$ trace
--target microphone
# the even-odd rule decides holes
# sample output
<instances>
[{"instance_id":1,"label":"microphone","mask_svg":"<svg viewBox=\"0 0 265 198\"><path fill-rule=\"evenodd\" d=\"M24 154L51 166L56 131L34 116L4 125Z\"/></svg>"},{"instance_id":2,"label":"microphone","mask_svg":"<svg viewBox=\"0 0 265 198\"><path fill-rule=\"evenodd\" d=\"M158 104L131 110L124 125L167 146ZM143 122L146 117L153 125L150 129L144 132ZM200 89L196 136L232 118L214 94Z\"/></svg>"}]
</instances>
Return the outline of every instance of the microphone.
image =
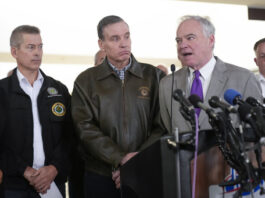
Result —
<instances>
[{"instance_id":1,"label":"microphone","mask_svg":"<svg viewBox=\"0 0 265 198\"><path fill-rule=\"evenodd\" d=\"M171 103L170 112L171 118L170 129L171 131L169 132L173 133L173 128L172 130L173 126L173 117L172 113L173 109L172 104L173 106L173 99L172 95L173 97L174 83L174 76L175 66L176 65L172 64L171 65L170 69L171 68L172 75L172 79L171 94Z\"/></svg>"},{"instance_id":2,"label":"microphone","mask_svg":"<svg viewBox=\"0 0 265 198\"><path fill-rule=\"evenodd\" d=\"M259 125L256 125L255 119L259 118L258 117L254 118L253 115L254 111L253 107L249 104L247 103L243 103L245 104L240 105L238 109L239 115L241 120L243 120L245 122L249 123L252 128L256 134L257 134L259 138L260 137L262 136L259 130L260 128L264 128L263 127L259 127Z\"/></svg>"},{"instance_id":3,"label":"microphone","mask_svg":"<svg viewBox=\"0 0 265 198\"><path fill-rule=\"evenodd\" d=\"M246 100L246 102L252 106L257 107L262 107L260 108L265 109L265 107L261 104L259 100L255 99L255 98L250 96L250 98L249 96Z\"/></svg>"},{"instance_id":4,"label":"microphone","mask_svg":"<svg viewBox=\"0 0 265 198\"><path fill-rule=\"evenodd\" d=\"M235 104L241 105L245 103L241 98L242 98L241 94L235 90L233 89L227 89L224 94L224 98L228 103L232 105L237 105Z\"/></svg>"},{"instance_id":5,"label":"microphone","mask_svg":"<svg viewBox=\"0 0 265 198\"><path fill-rule=\"evenodd\" d=\"M188 111L189 112L194 111L194 108L190 102L185 97L185 95L181 89L176 89L178 90L175 90L173 95L174 99L178 101L184 109Z\"/></svg>"},{"instance_id":6,"label":"microphone","mask_svg":"<svg viewBox=\"0 0 265 198\"><path fill-rule=\"evenodd\" d=\"M203 103L199 96L195 94L193 94L188 97L190 98L188 98L192 105L196 108L200 108L204 110L208 115L210 117L214 119L214 120L218 120L218 116L217 115L213 110L209 108L205 105Z\"/></svg>"},{"instance_id":7,"label":"microphone","mask_svg":"<svg viewBox=\"0 0 265 198\"><path fill-rule=\"evenodd\" d=\"M174 73L175 69L175 65L173 64L171 64L171 72Z\"/></svg>"},{"instance_id":8,"label":"microphone","mask_svg":"<svg viewBox=\"0 0 265 198\"><path fill-rule=\"evenodd\" d=\"M231 113L237 113L237 110L232 106L222 101L219 97L215 96L212 96L209 100L209 102L208 100L210 106L214 108L221 108L223 111Z\"/></svg>"},{"instance_id":9,"label":"microphone","mask_svg":"<svg viewBox=\"0 0 265 198\"><path fill-rule=\"evenodd\" d=\"M245 103L241 105L240 105L238 109L239 115L241 120L246 121L246 122L249 121L250 117L251 119L252 117L251 111L252 107L250 104L246 103Z\"/></svg>"}]
</instances>

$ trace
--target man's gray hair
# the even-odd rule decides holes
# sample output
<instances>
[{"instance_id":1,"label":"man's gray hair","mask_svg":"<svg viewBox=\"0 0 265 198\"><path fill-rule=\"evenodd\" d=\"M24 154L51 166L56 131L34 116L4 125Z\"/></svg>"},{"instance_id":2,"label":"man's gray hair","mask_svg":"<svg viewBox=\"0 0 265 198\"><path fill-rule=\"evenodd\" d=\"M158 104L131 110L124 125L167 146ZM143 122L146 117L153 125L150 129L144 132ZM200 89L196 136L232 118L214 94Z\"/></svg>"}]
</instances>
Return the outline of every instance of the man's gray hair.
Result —
<instances>
[{"instance_id":1,"label":"man's gray hair","mask_svg":"<svg viewBox=\"0 0 265 198\"><path fill-rule=\"evenodd\" d=\"M40 32L39 28L38 28L34 26L26 25L23 25L19 26L13 30L10 38L10 45L11 47L15 47L19 48L21 43L23 43L23 39L22 34L40 34Z\"/></svg>"},{"instance_id":2,"label":"man's gray hair","mask_svg":"<svg viewBox=\"0 0 265 198\"><path fill-rule=\"evenodd\" d=\"M181 22L179 23L181 23L187 20L194 20L200 23L202 27L203 31L203 33L204 33L206 37L208 37L212 35L215 35L215 28L214 26L209 19L209 17L203 17L195 15L186 15L180 18Z\"/></svg>"}]
</instances>

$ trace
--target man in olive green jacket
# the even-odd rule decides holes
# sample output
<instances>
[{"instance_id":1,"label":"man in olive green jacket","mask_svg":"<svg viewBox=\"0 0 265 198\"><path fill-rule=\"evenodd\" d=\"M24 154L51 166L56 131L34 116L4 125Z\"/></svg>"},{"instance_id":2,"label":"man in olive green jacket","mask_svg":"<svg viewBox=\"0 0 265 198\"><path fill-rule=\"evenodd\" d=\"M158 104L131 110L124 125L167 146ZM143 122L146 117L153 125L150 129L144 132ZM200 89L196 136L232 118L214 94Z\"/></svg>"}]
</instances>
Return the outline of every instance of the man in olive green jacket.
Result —
<instances>
[{"instance_id":1,"label":"man in olive green jacket","mask_svg":"<svg viewBox=\"0 0 265 198\"><path fill-rule=\"evenodd\" d=\"M85 197L120 197L119 189L120 185L120 175L118 167L124 164L138 152L163 134L163 130L160 121L158 94L159 84L160 79L166 75L157 68L150 65L137 62L131 53L131 42L129 28L126 22L118 16L107 16L100 21L98 25L99 47L106 53L106 57L103 63L96 67L88 69L79 75L75 82L72 97L72 115L77 132L85 152L86 169L85 178Z\"/></svg>"}]
</instances>

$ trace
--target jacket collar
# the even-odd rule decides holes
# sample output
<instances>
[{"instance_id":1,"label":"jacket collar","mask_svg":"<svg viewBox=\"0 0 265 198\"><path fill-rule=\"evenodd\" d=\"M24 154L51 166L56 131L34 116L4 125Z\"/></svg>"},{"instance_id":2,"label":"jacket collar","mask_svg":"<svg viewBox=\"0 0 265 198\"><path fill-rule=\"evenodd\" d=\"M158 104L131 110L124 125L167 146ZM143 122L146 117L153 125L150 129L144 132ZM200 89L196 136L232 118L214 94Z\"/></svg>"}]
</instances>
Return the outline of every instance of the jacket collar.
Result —
<instances>
[{"instance_id":1,"label":"jacket collar","mask_svg":"<svg viewBox=\"0 0 265 198\"><path fill-rule=\"evenodd\" d=\"M113 75L117 76L117 75L113 70L108 63L107 58L106 58L102 64L98 66L95 66L99 68L97 75L97 80L101 80L106 78L111 75ZM131 65L127 71L136 76L140 78L143 78L143 69L139 63L137 61L131 53L131 58L132 62Z\"/></svg>"},{"instance_id":2,"label":"jacket collar","mask_svg":"<svg viewBox=\"0 0 265 198\"><path fill-rule=\"evenodd\" d=\"M225 74L227 70L227 66L226 63L225 63L217 57L215 55L216 63L215 68L214 68L209 86L205 99L205 101L207 101L213 96L224 97L220 94L224 93L222 91L224 88L228 79L228 76ZM209 122L208 121L206 118L208 117L204 111L201 111L202 115L200 115L199 119L199 123L205 122Z\"/></svg>"},{"instance_id":3,"label":"jacket collar","mask_svg":"<svg viewBox=\"0 0 265 198\"><path fill-rule=\"evenodd\" d=\"M12 75L8 78L10 78L10 81L8 82L12 83L10 85L12 92L16 92L20 94L25 94L25 93L21 88L19 84L19 82L17 76L17 69L16 67L13 71ZM40 90L40 93L48 87L50 86L51 82L47 77L44 72L40 69L40 71L44 79L43 84Z\"/></svg>"}]
</instances>

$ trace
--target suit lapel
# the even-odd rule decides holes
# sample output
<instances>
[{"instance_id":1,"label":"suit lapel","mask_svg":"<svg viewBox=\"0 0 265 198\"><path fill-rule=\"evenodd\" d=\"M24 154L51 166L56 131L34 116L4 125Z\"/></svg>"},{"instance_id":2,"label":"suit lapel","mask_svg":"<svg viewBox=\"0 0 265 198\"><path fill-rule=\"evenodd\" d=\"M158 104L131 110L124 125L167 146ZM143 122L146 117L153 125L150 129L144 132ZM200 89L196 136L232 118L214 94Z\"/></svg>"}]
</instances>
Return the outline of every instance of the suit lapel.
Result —
<instances>
[{"instance_id":1,"label":"suit lapel","mask_svg":"<svg viewBox=\"0 0 265 198\"><path fill-rule=\"evenodd\" d=\"M187 67L186 67L182 69L181 69L179 73L178 72L176 76L175 74L175 79L177 87L176 89L180 89L185 93L186 97L188 97L190 93L188 93L189 88L188 88L187 84L188 86L188 76L189 72Z\"/></svg>"},{"instance_id":2,"label":"suit lapel","mask_svg":"<svg viewBox=\"0 0 265 198\"><path fill-rule=\"evenodd\" d=\"M228 77L226 73L225 73L227 69L225 63L216 57L216 64L212 74L211 79L206 95L204 102L209 107L208 100L213 96L224 97L219 94L223 93L222 91L224 88ZM199 118L199 122L201 126L205 126L205 122L208 122L208 118L207 114L203 111L201 111L201 114Z\"/></svg>"},{"instance_id":3,"label":"suit lapel","mask_svg":"<svg viewBox=\"0 0 265 198\"><path fill-rule=\"evenodd\" d=\"M187 67L183 67L178 71L176 72L174 78L175 76L174 83L174 90L179 89L181 89L185 95L186 98L190 96L189 95L188 90L189 90L188 85L188 78L189 72ZM179 103L175 103L178 105L176 105L177 109L174 110L177 112L173 112L173 114L176 118L181 118L176 120L176 126L182 126L182 128L187 130L191 130L191 128L189 124L188 123L190 122L186 122L184 118L182 118L182 115L181 116L178 114L182 114L180 112L179 110L180 106ZM175 113L177 114L174 115L174 113Z\"/></svg>"}]
</instances>

